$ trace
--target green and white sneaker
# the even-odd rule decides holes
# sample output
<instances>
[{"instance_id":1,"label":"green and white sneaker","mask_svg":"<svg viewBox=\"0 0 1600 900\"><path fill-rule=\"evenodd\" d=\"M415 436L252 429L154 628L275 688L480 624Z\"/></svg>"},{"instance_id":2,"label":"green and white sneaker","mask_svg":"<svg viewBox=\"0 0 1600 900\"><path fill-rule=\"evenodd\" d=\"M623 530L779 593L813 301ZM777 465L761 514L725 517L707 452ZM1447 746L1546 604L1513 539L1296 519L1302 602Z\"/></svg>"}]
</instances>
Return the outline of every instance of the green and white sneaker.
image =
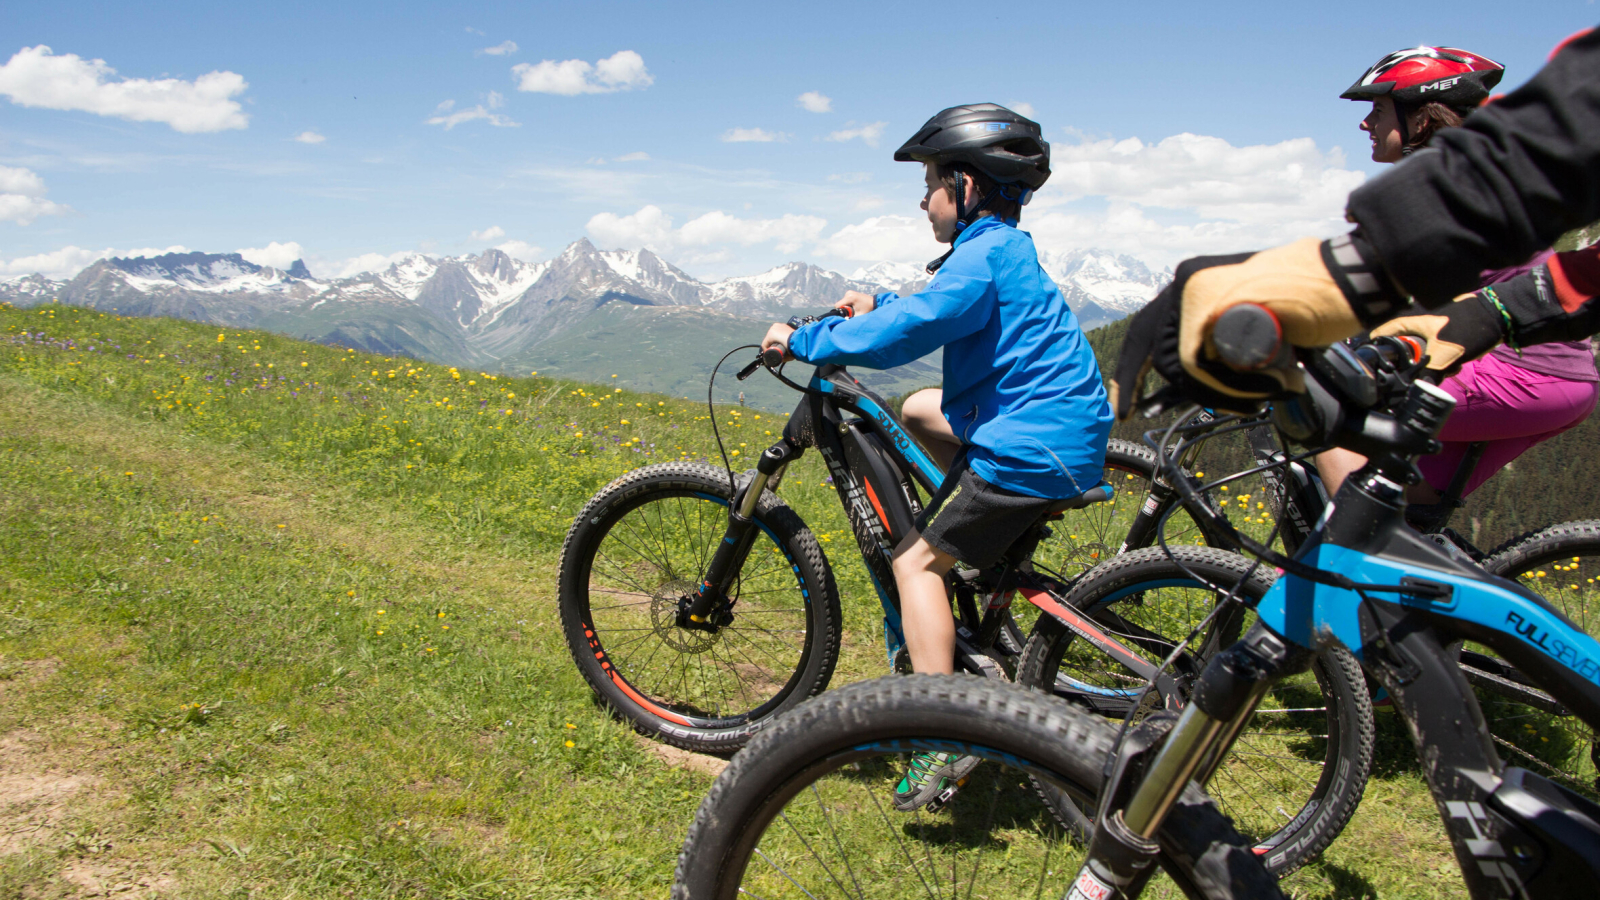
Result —
<instances>
[{"instance_id":1,"label":"green and white sneaker","mask_svg":"<svg viewBox=\"0 0 1600 900\"><path fill-rule=\"evenodd\" d=\"M942 804L948 801L981 760L974 756L960 756L946 752L919 752L914 754L907 773L896 786L892 803L897 810L905 812L914 811L936 801Z\"/></svg>"}]
</instances>

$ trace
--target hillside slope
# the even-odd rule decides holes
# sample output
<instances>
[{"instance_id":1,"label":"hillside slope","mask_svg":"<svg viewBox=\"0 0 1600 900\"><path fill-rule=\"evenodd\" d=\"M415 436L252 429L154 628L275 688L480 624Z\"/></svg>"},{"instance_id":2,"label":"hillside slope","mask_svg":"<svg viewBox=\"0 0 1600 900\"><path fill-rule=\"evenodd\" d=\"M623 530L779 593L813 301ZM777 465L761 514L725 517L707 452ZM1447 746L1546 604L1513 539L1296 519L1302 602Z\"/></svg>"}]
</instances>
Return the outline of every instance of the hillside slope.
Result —
<instances>
[{"instance_id":1,"label":"hillside slope","mask_svg":"<svg viewBox=\"0 0 1600 900\"><path fill-rule=\"evenodd\" d=\"M9 790L0 800L0 897L231 896L529 899L663 897L683 833L719 762L669 754L636 739L593 704L556 627L555 564L572 513L607 480L647 462L714 456L705 406L655 394L547 378L512 378L318 346L275 335L159 319L131 319L54 305L27 311L0 307L0 762ZM1288 885L1299 897L1349 897L1351 883L1381 896L1439 897L1438 870L1452 864L1416 768L1401 761L1370 785L1361 811L1340 841ZM843 595L844 643L836 685L884 672L879 611L819 461L811 454L792 467L781 492L826 548ZM783 416L722 406L714 412L739 468L779 429ZM995 835L998 848L1040 811L1019 788L1021 816ZM1062 846L1062 870L1072 871L1079 850ZM1151 896L1176 896L1161 881Z\"/></svg>"}]
</instances>

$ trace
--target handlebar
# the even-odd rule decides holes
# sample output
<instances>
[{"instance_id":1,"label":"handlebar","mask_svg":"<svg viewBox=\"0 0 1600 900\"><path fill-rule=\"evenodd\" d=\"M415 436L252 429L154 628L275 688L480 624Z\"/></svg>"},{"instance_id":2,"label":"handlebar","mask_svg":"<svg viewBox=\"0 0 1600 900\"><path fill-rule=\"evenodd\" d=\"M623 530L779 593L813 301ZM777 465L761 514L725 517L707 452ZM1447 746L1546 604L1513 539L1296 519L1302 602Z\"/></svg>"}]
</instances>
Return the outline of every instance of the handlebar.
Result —
<instances>
[{"instance_id":1,"label":"handlebar","mask_svg":"<svg viewBox=\"0 0 1600 900\"><path fill-rule=\"evenodd\" d=\"M1213 324L1211 342L1219 359L1230 368L1244 372L1304 367L1307 393L1273 402L1274 418L1286 434L1298 440L1316 442L1328 439L1347 425L1367 421L1369 413L1382 416L1384 411L1407 418L1418 387L1430 393L1418 383L1436 381L1437 373L1417 371L1424 358L1425 343L1409 336L1382 337L1356 345L1337 344L1322 350L1297 350L1285 340L1281 324L1272 310L1255 303L1241 303L1225 311Z\"/></svg>"},{"instance_id":2,"label":"handlebar","mask_svg":"<svg viewBox=\"0 0 1600 900\"><path fill-rule=\"evenodd\" d=\"M1224 311L1213 324L1212 339L1221 360L1230 367L1242 371L1256 371L1292 364L1292 349L1283 339L1282 327L1275 315L1266 307L1252 303L1241 303Z\"/></svg>"},{"instance_id":3,"label":"handlebar","mask_svg":"<svg viewBox=\"0 0 1600 900\"><path fill-rule=\"evenodd\" d=\"M1212 339L1221 360L1230 367L1242 371L1258 371L1262 369L1293 364L1292 349L1283 339L1282 327L1275 314L1265 307L1255 303L1241 303L1225 311L1213 325ZM1392 337L1375 339L1356 348L1356 352L1369 364L1381 363L1393 368L1410 367L1421 361L1425 348L1423 343L1406 334Z\"/></svg>"},{"instance_id":4,"label":"handlebar","mask_svg":"<svg viewBox=\"0 0 1600 900\"><path fill-rule=\"evenodd\" d=\"M784 362L785 351L777 346L759 352L756 358L739 371L736 376L739 381L746 380L759 367L777 369ZM853 318L854 312L851 308L840 306L816 316L797 317L802 325L809 324L828 318Z\"/></svg>"}]
</instances>

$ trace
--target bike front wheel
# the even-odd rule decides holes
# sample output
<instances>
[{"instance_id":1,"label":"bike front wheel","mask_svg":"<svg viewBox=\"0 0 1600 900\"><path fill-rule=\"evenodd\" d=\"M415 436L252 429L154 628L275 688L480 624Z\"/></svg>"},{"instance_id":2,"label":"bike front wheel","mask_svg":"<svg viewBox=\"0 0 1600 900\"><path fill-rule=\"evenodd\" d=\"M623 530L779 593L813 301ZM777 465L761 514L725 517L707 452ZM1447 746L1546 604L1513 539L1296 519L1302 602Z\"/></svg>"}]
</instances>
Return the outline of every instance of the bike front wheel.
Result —
<instances>
[{"instance_id":1,"label":"bike front wheel","mask_svg":"<svg viewBox=\"0 0 1600 900\"><path fill-rule=\"evenodd\" d=\"M812 898L1062 897L1082 862L1081 852L1031 796L1026 779L1034 775L1085 801L1100 791L1103 762L1112 749L1116 730L1108 722L1058 700L987 678L899 675L851 685L805 703L764 729L719 777L698 810L680 855L672 897L676 900L733 900L743 896L780 900ZM1161 866L1187 896L1198 898L1271 898L1284 896L1246 842L1199 790L1189 786L1159 833ZM891 790L905 766L904 754L928 749L977 756L986 761L942 808L897 813L891 805Z\"/></svg>"},{"instance_id":2,"label":"bike front wheel","mask_svg":"<svg viewBox=\"0 0 1600 900\"><path fill-rule=\"evenodd\" d=\"M1291 871L1328 846L1356 810L1370 771L1374 738L1371 702L1358 664L1346 650L1332 649L1319 653L1311 671L1276 683L1238 736L1226 761L1218 768L1206 790L1252 842L1268 868L1281 874ZM1076 583L1063 600L1150 663L1159 663L1209 614L1219 599L1213 585L1226 590L1239 583L1239 598L1252 607L1274 583L1274 571L1235 554L1193 546L1133 551L1113 559ZM1127 715L1140 695L1145 682L1051 616L1041 615L1019 666L1017 683L1066 699L1118 722ZM1233 604L1216 618L1173 663L1174 684L1184 700L1212 654L1234 645L1254 618L1242 605ZM1092 810L1048 783L1039 782L1040 795L1066 828L1085 839L1092 828ZM1145 704L1154 709L1167 699L1152 690Z\"/></svg>"},{"instance_id":3,"label":"bike front wheel","mask_svg":"<svg viewBox=\"0 0 1600 900\"><path fill-rule=\"evenodd\" d=\"M561 620L570 651L587 682L610 707L645 733L690 750L727 754L741 747L765 719L826 688L837 658L840 639L839 598L830 568L814 537L797 515L770 492L765 492L753 516L760 532L729 592L732 622L707 631L678 625L679 604L694 594L728 527L729 482L725 471L697 463L669 463L642 468L619 478L590 500L570 529L563 549L559 594Z\"/></svg>"}]
</instances>

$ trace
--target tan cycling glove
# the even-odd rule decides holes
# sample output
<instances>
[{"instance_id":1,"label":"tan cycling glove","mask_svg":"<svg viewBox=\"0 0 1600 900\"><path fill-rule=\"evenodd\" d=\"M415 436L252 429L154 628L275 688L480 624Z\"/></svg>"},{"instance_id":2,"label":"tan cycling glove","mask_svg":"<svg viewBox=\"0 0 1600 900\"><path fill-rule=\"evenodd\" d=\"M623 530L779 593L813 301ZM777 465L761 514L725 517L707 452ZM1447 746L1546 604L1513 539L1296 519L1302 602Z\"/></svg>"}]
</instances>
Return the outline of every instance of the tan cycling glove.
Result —
<instances>
[{"instance_id":1,"label":"tan cycling glove","mask_svg":"<svg viewBox=\"0 0 1600 900\"><path fill-rule=\"evenodd\" d=\"M1110 395L1118 418L1125 418L1139 398L1144 373L1153 368L1188 399L1216 409L1252 410L1260 401L1304 390L1298 367L1238 372L1219 362L1209 330L1223 312L1243 302L1261 305L1277 316L1285 342L1300 347L1322 347L1361 331L1364 322L1376 322L1404 306L1403 298L1382 270L1365 262L1366 253L1349 235L1329 241L1305 240L1253 254L1194 258L1179 265L1174 282L1134 318L1116 368Z\"/></svg>"}]
</instances>

